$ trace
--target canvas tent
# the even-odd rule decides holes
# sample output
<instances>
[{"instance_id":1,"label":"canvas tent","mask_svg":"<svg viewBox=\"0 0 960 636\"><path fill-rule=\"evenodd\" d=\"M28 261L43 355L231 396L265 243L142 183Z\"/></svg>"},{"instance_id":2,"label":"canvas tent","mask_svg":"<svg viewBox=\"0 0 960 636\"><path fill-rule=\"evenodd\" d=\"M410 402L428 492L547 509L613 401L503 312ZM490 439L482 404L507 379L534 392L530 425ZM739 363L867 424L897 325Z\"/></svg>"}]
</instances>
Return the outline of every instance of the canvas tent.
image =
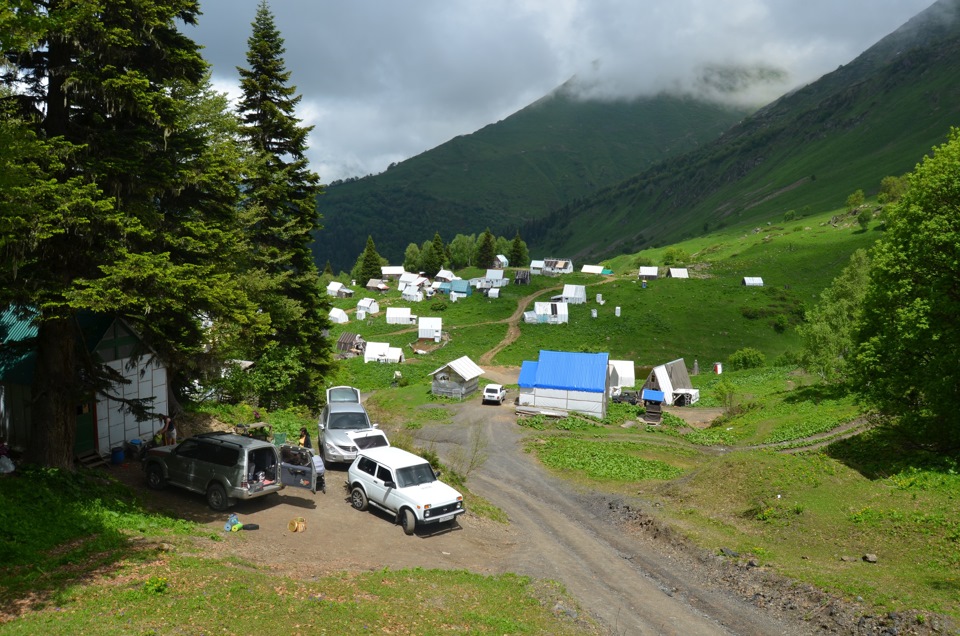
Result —
<instances>
[{"instance_id":1,"label":"canvas tent","mask_svg":"<svg viewBox=\"0 0 960 636\"><path fill-rule=\"evenodd\" d=\"M368 342L365 347L364 354L364 363L372 362L385 363L400 363L404 361L404 356L401 348L397 347L391 347L389 343L377 342Z\"/></svg>"},{"instance_id":2,"label":"canvas tent","mask_svg":"<svg viewBox=\"0 0 960 636\"><path fill-rule=\"evenodd\" d=\"M452 271L444 269L441 269L434 277L435 281L448 282L454 279L456 277Z\"/></svg>"},{"instance_id":3,"label":"canvas tent","mask_svg":"<svg viewBox=\"0 0 960 636\"><path fill-rule=\"evenodd\" d=\"M333 308L330 310L329 317L331 323L338 324L344 324L350 321L349 320L348 316L344 310L340 308Z\"/></svg>"},{"instance_id":4,"label":"canvas tent","mask_svg":"<svg viewBox=\"0 0 960 636\"><path fill-rule=\"evenodd\" d=\"M659 274L659 270L657 266L640 266L639 271L638 278L641 279L648 280L657 279Z\"/></svg>"},{"instance_id":5,"label":"canvas tent","mask_svg":"<svg viewBox=\"0 0 960 636\"><path fill-rule=\"evenodd\" d=\"M685 279L689 278L689 276L687 268L668 268L667 275L668 278L681 278Z\"/></svg>"},{"instance_id":6,"label":"canvas tent","mask_svg":"<svg viewBox=\"0 0 960 636\"><path fill-rule=\"evenodd\" d=\"M363 298L357 303L357 311L363 311L367 314L376 314L380 312L380 307L378 302L372 298Z\"/></svg>"},{"instance_id":7,"label":"canvas tent","mask_svg":"<svg viewBox=\"0 0 960 636\"><path fill-rule=\"evenodd\" d=\"M381 266L381 275L383 279L397 279L406 272L402 266Z\"/></svg>"},{"instance_id":8,"label":"canvas tent","mask_svg":"<svg viewBox=\"0 0 960 636\"><path fill-rule=\"evenodd\" d=\"M499 254L495 256L493 266L497 268L505 268L509 266L509 261L505 255Z\"/></svg>"},{"instance_id":9,"label":"canvas tent","mask_svg":"<svg viewBox=\"0 0 960 636\"><path fill-rule=\"evenodd\" d=\"M694 404L699 401L699 390L693 387L683 359L681 358L656 367L651 371L645 383L643 388L664 392L664 402L669 405L681 406Z\"/></svg>"},{"instance_id":10,"label":"canvas tent","mask_svg":"<svg viewBox=\"0 0 960 636\"><path fill-rule=\"evenodd\" d=\"M418 338L439 341L442 335L442 318L438 317L420 317L418 324Z\"/></svg>"},{"instance_id":11,"label":"canvas tent","mask_svg":"<svg viewBox=\"0 0 960 636\"><path fill-rule=\"evenodd\" d=\"M584 285L565 284L562 293L560 300L563 302L571 304L582 304L586 303L586 293Z\"/></svg>"},{"instance_id":12,"label":"canvas tent","mask_svg":"<svg viewBox=\"0 0 960 636\"><path fill-rule=\"evenodd\" d=\"M524 312L524 321L527 323L552 324L561 324L569 322L568 308L567 303L561 302L535 302L534 311L530 311Z\"/></svg>"},{"instance_id":13,"label":"canvas tent","mask_svg":"<svg viewBox=\"0 0 960 636\"><path fill-rule=\"evenodd\" d=\"M532 260L530 264L530 271L531 275L538 275L542 274L545 267L545 260Z\"/></svg>"},{"instance_id":14,"label":"canvas tent","mask_svg":"<svg viewBox=\"0 0 960 636\"><path fill-rule=\"evenodd\" d=\"M388 307L386 311L386 324L402 324L404 325L415 324L417 320L417 316L411 314L411 309L407 307Z\"/></svg>"},{"instance_id":15,"label":"canvas tent","mask_svg":"<svg viewBox=\"0 0 960 636\"><path fill-rule=\"evenodd\" d=\"M603 418L606 412L608 383L608 353L578 353L541 350L538 361L523 361L519 378L519 405L537 410L569 412L580 412Z\"/></svg>"},{"instance_id":16,"label":"canvas tent","mask_svg":"<svg viewBox=\"0 0 960 636\"><path fill-rule=\"evenodd\" d=\"M334 297L349 297L353 295L353 290L346 287L343 283L336 281L331 281L326 288L327 295Z\"/></svg>"},{"instance_id":17,"label":"canvas tent","mask_svg":"<svg viewBox=\"0 0 960 636\"><path fill-rule=\"evenodd\" d=\"M424 298L423 292L419 289L411 286L404 290L402 292L401 296L403 300L410 302L422 302Z\"/></svg>"},{"instance_id":18,"label":"canvas tent","mask_svg":"<svg viewBox=\"0 0 960 636\"><path fill-rule=\"evenodd\" d=\"M754 286L763 287L763 281L761 277L743 277L742 282L742 286Z\"/></svg>"},{"instance_id":19,"label":"canvas tent","mask_svg":"<svg viewBox=\"0 0 960 636\"><path fill-rule=\"evenodd\" d=\"M483 374L483 370L468 357L463 356L439 368L430 374L432 378L432 394L445 397L451 397L462 399L479 389L479 377Z\"/></svg>"},{"instance_id":20,"label":"canvas tent","mask_svg":"<svg viewBox=\"0 0 960 636\"><path fill-rule=\"evenodd\" d=\"M604 273L604 268L599 265L582 265L581 273L591 274L595 274L599 275Z\"/></svg>"},{"instance_id":21,"label":"canvas tent","mask_svg":"<svg viewBox=\"0 0 960 636\"><path fill-rule=\"evenodd\" d=\"M635 366L633 360L610 360L610 384L612 389L629 388L634 386L636 382L635 373Z\"/></svg>"}]
</instances>

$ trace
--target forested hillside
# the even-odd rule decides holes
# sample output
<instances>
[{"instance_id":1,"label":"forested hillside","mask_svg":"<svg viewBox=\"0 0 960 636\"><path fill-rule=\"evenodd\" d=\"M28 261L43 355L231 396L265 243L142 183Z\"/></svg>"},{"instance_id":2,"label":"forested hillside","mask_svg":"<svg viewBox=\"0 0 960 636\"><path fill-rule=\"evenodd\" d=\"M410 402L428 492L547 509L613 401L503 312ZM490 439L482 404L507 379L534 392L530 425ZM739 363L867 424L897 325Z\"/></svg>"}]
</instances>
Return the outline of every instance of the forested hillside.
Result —
<instances>
[{"instance_id":1,"label":"forested hillside","mask_svg":"<svg viewBox=\"0 0 960 636\"><path fill-rule=\"evenodd\" d=\"M941 0L850 63L748 117L712 143L687 154L667 160L588 199L562 207L543 219L533 220L520 230L532 250L601 259L695 236L716 227L778 219L792 209L798 214L837 207L856 189L875 194L883 176L907 173L932 147L944 141L951 127L960 123L960 4L956 0Z\"/></svg>"},{"instance_id":2,"label":"forested hillside","mask_svg":"<svg viewBox=\"0 0 960 636\"><path fill-rule=\"evenodd\" d=\"M544 216L556 208L630 176L670 156L685 152L712 140L748 112L692 99L666 96L619 102L582 101L563 88L511 116L469 135L458 137L436 148L394 166L380 175L331 184L319 201L325 229L317 234L313 252L320 267L329 260L338 270L349 269L363 248L367 235L373 235L380 253L394 262L401 260L406 244L426 241L438 230L447 241L457 233L477 233L488 227L496 234L512 236L523 221Z\"/></svg>"}]
</instances>

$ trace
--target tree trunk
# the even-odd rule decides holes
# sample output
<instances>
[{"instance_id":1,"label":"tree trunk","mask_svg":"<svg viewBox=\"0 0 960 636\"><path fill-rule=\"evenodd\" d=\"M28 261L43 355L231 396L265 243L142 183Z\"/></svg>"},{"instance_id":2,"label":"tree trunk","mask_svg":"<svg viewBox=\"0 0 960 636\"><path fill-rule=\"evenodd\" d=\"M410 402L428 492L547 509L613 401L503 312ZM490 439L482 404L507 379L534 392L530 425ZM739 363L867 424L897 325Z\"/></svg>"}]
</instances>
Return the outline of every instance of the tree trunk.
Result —
<instances>
[{"instance_id":1,"label":"tree trunk","mask_svg":"<svg viewBox=\"0 0 960 636\"><path fill-rule=\"evenodd\" d=\"M70 470L74 469L74 448L76 436L77 388L76 380L78 336L75 323L70 317L39 322L36 365L32 390L32 429L27 450L27 461L46 466Z\"/></svg>"}]
</instances>

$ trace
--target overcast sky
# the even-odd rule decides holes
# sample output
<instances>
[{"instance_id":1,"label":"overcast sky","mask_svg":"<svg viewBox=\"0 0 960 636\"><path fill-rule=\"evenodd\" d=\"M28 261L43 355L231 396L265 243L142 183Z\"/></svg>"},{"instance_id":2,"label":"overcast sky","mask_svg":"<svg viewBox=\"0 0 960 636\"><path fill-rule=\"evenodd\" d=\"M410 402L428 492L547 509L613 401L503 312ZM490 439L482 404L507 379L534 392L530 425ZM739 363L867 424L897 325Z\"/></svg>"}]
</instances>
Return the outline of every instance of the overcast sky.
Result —
<instances>
[{"instance_id":1,"label":"overcast sky","mask_svg":"<svg viewBox=\"0 0 960 636\"><path fill-rule=\"evenodd\" d=\"M847 62L931 4L933 0L269 0L269 5L286 46L285 63L302 99L298 113L304 124L316 126L310 137L310 165L323 182L381 172L386 167L508 116L575 76L585 94L606 99L655 93L666 88L694 91L705 69L736 65L782 72L783 83L752 88L738 97L763 104L788 89L809 82ZM201 0L202 15L198 27L186 27L186 33L205 47L204 55L212 64L216 89L235 95L238 90L237 66L246 66L247 42L259 0Z\"/></svg>"}]
</instances>

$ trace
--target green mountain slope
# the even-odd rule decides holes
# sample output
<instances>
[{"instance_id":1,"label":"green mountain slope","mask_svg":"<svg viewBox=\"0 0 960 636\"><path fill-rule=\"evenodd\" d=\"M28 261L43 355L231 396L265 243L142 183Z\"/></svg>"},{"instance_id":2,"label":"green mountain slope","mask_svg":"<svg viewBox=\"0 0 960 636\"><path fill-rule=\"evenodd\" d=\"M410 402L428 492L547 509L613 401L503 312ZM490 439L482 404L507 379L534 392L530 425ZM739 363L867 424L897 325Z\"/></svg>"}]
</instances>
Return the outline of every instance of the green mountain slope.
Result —
<instances>
[{"instance_id":1,"label":"green mountain slope","mask_svg":"<svg viewBox=\"0 0 960 636\"><path fill-rule=\"evenodd\" d=\"M331 185L319 200L325 229L317 235L313 253L320 267L328 260L338 269L349 269L363 249L367 235L373 235L379 252L396 263L410 242L422 243L438 231L448 241L457 233L479 232L488 226L496 233L511 236L524 220L543 216L560 206L634 174L670 156L685 152L715 138L747 112L691 99L664 96L627 102L587 102L576 99L563 88L517 113L470 135L458 137L436 148L394 166L382 174Z\"/></svg>"},{"instance_id":2,"label":"green mountain slope","mask_svg":"<svg viewBox=\"0 0 960 636\"><path fill-rule=\"evenodd\" d=\"M521 233L536 252L599 260L698 235L710 228L782 218L784 211L825 210L840 205L856 188L875 193L883 176L909 172L931 147L943 142L950 127L960 124L960 1L941 0L847 65L751 115L715 141L689 153L665 161L586 200L562 208L521 228Z\"/></svg>"}]
</instances>

